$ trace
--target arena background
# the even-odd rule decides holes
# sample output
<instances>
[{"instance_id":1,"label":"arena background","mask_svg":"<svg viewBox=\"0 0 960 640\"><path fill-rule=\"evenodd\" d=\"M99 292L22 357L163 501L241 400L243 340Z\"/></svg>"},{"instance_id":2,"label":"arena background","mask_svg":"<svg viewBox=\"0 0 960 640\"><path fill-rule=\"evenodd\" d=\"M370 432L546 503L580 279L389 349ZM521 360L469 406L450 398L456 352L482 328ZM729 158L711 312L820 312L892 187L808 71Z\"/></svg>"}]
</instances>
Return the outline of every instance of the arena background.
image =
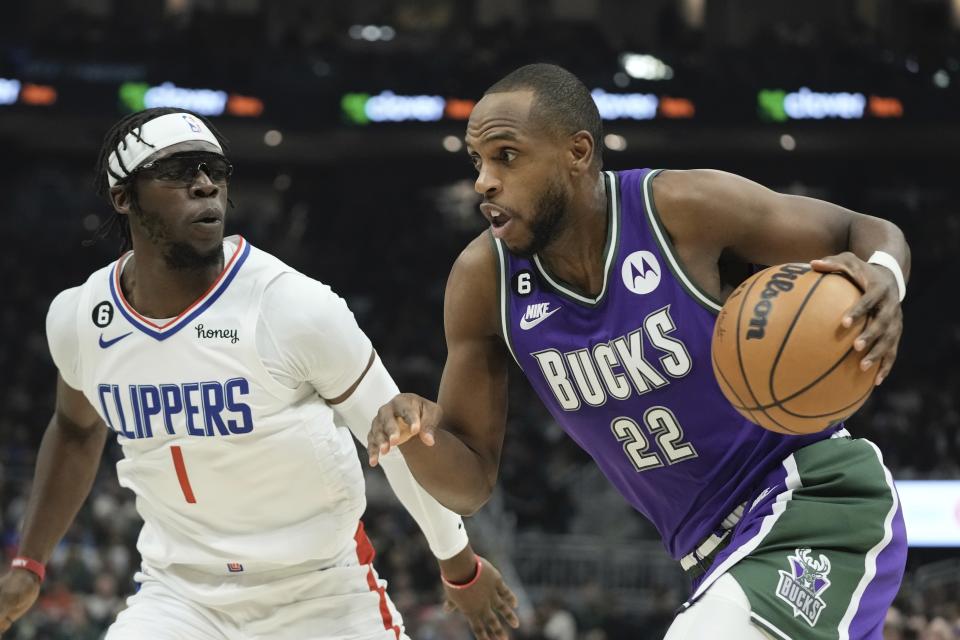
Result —
<instances>
[{"instance_id":1,"label":"arena background","mask_svg":"<svg viewBox=\"0 0 960 640\"><path fill-rule=\"evenodd\" d=\"M146 106L176 105L208 114L231 141L235 171L228 228L343 294L403 389L434 396L444 357L441 307L446 273L460 249L483 227L472 189L473 171L460 147L467 113L487 85L524 62L547 61L566 65L592 88L605 116L606 167L708 167L734 171L780 191L818 196L899 223L913 248L913 274L904 308L906 327L895 371L848 426L879 444L897 480L960 480L960 436L956 253L960 245L958 150L960 146L960 0L447 0L338 2L323 0L9 0L0 7L0 224L3 303L0 307L0 502L4 553L13 555L40 438L52 411L55 372L44 341L44 317L51 297L117 256L116 240L83 246L111 210L92 193L92 169L103 132L123 114ZM660 637L685 593L686 580L661 549L652 529L609 488L589 459L562 435L520 375L512 375L510 418L499 491L469 525L475 546L495 560L522 598L525 625L518 638L615 640ZM98 639L131 591L139 523L130 494L116 485L117 445L110 443L93 494L53 559L40 602L5 638ZM907 579L889 619L886 638L960 639L960 552L960 488L948 483L911 486L918 515L908 525L932 524L931 545L911 548ZM369 506L365 519L379 552L378 565L414 639L470 638L460 619L442 614L435 562L377 470L368 472Z\"/></svg>"}]
</instances>

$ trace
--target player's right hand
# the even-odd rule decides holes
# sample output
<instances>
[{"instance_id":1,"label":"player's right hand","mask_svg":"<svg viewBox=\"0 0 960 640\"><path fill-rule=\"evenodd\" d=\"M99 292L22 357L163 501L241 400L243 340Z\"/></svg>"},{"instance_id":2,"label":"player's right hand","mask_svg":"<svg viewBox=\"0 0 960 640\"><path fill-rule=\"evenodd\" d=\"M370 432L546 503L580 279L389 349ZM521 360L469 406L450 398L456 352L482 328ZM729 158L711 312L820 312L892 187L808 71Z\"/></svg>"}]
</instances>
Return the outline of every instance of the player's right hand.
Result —
<instances>
[{"instance_id":1,"label":"player's right hand","mask_svg":"<svg viewBox=\"0 0 960 640\"><path fill-rule=\"evenodd\" d=\"M40 580L36 575L23 569L15 568L0 579L0 633L4 633L12 626L13 622L25 614L37 599L40 592Z\"/></svg>"},{"instance_id":2,"label":"player's right hand","mask_svg":"<svg viewBox=\"0 0 960 640\"><path fill-rule=\"evenodd\" d=\"M380 458L388 453L393 447L397 447L418 435L420 440L426 446L433 446L435 439L434 434L441 420L442 410L439 405L415 394L401 393L381 408L373 421L371 430L368 436L368 451L370 466L376 466Z\"/></svg>"}]
</instances>

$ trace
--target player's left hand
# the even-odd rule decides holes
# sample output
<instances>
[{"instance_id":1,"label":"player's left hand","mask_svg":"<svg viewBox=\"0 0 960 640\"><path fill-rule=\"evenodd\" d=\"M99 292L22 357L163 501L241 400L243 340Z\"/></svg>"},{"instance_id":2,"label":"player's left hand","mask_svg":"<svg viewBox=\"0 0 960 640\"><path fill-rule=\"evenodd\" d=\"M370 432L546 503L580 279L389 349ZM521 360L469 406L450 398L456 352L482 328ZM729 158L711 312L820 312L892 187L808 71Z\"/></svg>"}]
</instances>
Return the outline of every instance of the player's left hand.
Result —
<instances>
[{"instance_id":1,"label":"player's left hand","mask_svg":"<svg viewBox=\"0 0 960 640\"><path fill-rule=\"evenodd\" d=\"M467 619L477 640L509 640L509 634L501 623L501 619L514 628L519 628L519 619L515 611L518 605L516 596L504 581L499 571L487 559L481 558L482 568L480 574L475 583L466 588L456 589L444 584L446 598L445 607L447 611L459 610Z\"/></svg>"},{"instance_id":2,"label":"player's left hand","mask_svg":"<svg viewBox=\"0 0 960 640\"><path fill-rule=\"evenodd\" d=\"M863 332L855 339L854 348L865 355L860 364L862 370L866 371L880 363L874 384L879 385L888 375L896 358L903 326L901 308L896 280L893 274L885 267L865 262L850 251L810 262L814 270L822 272L838 272L846 274L864 292L859 301L845 312L842 322L843 326L849 327L861 317L869 315L869 320Z\"/></svg>"}]
</instances>

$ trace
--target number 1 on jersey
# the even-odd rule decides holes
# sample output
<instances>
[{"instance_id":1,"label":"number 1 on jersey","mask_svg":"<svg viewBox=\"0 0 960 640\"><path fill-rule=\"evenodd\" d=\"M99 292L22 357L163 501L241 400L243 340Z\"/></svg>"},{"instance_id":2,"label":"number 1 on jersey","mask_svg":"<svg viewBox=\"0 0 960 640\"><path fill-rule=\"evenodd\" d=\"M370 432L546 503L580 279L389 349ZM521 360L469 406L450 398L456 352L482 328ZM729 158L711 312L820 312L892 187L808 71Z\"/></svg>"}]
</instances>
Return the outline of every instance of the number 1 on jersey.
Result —
<instances>
[{"instance_id":1,"label":"number 1 on jersey","mask_svg":"<svg viewBox=\"0 0 960 640\"><path fill-rule=\"evenodd\" d=\"M196 502L185 466L181 448L178 446L171 446L171 453L178 480L186 502L193 504Z\"/></svg>"}]
</instances>

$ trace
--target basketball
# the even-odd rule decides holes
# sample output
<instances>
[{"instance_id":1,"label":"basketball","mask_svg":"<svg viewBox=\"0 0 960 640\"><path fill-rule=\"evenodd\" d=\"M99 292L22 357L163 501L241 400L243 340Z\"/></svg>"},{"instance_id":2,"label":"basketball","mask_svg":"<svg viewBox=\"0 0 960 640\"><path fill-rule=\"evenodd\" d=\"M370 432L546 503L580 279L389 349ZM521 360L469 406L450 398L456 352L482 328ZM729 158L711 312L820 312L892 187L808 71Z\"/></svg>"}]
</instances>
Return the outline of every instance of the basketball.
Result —
<instances>
[{"instance_id":1,"label":"basketball","mask_svg":"<svg viewBox=\"0 0 960 640\"><path fill-rule=\"evenodd\" d=\"M850 416L865 402L873 388L877 367L862 372L859 365L865 353L854 351L853 344L866 325L866 316L847 328L841 325L843 314L860 298L861 290L842 274L816 272L806 263L788 263L767 268L744 281L729 297L718 315L712 339L712 364L721 390L737 411L750 421L772 431L788 434L806 434L818 432Z\"/></svg>"}]
</instances>

